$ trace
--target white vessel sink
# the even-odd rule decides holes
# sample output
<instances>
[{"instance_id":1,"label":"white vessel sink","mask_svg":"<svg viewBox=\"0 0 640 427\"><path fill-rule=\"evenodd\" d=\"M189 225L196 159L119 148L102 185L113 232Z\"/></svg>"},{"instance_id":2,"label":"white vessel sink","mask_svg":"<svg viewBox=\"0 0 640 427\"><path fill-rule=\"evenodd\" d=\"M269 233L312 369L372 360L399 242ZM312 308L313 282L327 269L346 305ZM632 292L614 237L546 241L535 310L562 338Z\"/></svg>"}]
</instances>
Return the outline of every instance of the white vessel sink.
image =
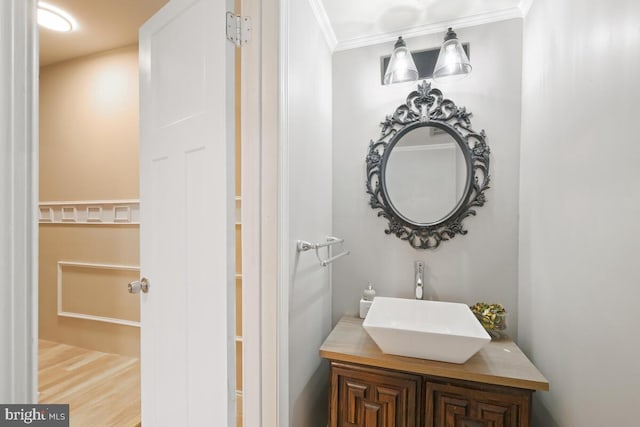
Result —
<instances>
[{"instance_id":1,"label":"white vessel sink","mask_svg":"<svg viewBox=\"0 0 640 427\"><path fill-rule=\"evenodd\" d=\"M490 337L466 304L457 303L384 297L376 297L363 323L363 327L384 353L455 363L464 363L490 341Z\"/></svg>"}]
</instances>

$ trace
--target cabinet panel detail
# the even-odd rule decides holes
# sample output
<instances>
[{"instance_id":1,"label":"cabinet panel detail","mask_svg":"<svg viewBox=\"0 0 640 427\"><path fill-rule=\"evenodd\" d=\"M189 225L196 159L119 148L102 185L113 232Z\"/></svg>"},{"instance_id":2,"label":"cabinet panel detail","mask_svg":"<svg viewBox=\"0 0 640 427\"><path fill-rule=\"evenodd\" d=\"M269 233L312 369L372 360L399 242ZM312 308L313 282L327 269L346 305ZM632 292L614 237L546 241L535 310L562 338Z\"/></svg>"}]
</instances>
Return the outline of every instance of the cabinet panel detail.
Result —
<instances>
[{"instance_id":1,"label":"cabinet panel detail","mask_svg":"<svg viewBox=\"0 0 640 427\"><path fill-rule=\"evenodd\" d=\"M341 390L345 390L344 397L346 400L345 408L347 408L347 420L349 424L354 425L360 424L363 416L362 411L362 405L365 400L367 389L366 385L357 383L352 381L346 381L341 386Z\"/></svg>"},{"instance_id":2,"label":"cabinet panel detail","mask_svg":"<svg viewBox=\"0 0 640 427\"><path fill-rule=\"evenodd\" d=\"M458 424L456 424L456 427L491 427L491 425L486 422L484 422L463 417L459 419Z\"/></svg>"},{"instance_id":3,"label":"cabinet panel detail","mask_svg":"<svg viewBox=\"0 0 640 427\"><path fill-rule=\"evenodd\" d=\"M395 425L395 420L400 419L400 422L403 422L403 419L406 418L406 414L399 414L395 411L399 408L402 408L403 404L403 400L407 400L406 390L400 390L387 387L377 387L376 392L377 392L377 396L376 400L381 403L384 409L383 414L383 418L385 425Z\"/></svg>"},{"instance_id":4,"label":"cabinet panel detail","mask_svg":"<svg viewBox=\"0 0 640 427\"><path fill-rule=\"evenodd\" d=\"M364 414L365 412L364 425L366 427L376 427L388 425L389 424L384 424L383 411L383 406L377 403L376 402L364 402Z\"/></svg>"},{"instance_id":5,"label":"cabinet panel detail","mask_svg":"<svg viewBox=\"0 0 640 427\"><path fill-rule=\"evenodd\" d=\"M511 420L511 414L513 413L517 414L518 408L514 405L509 406L492 404L484 402L478 402L478 418L485 420L490 422L489 427L507 427L515 425L515 420Z\"/></svg>"},{"instance_id":6,"label":"cabinet panel detail","mask_svg":"<svg viewBox=\"0 0 640 427\"><path fill-rule=\"evenodd\" d=\"M426 382L426 418L428 427L529 427L529 417L530 393L526 391L520 391L516 389L492 390L480 390L481 385L457 386L455 385Z\"/></svg>"},{"instance_id":7,"label":"cabinet panel detail","mask_svg":"<svg viewBox=\"0 0 640 427\"><path fill-rule=\"evenodd\" d=\"M438 396L437 401L437 408L436 412L438 415L438 419L435 425L450 426L456 426L456 420L460 418L469 415L470 410L468 401L448 396Z\"/></svg>"},{"instance_id":8,"label":"cabinet panel detail","mask_svg":"<svg viewBox=\"0 0 640 427\"><path fill-rule=\"evenodd\" d=\"M330 427L417 427L419 419L419 399L421 395L421 377L393 371L384 371L353 365L345 365L338 363L332 363L331 376Z\"/></svg>"}]
</instances>

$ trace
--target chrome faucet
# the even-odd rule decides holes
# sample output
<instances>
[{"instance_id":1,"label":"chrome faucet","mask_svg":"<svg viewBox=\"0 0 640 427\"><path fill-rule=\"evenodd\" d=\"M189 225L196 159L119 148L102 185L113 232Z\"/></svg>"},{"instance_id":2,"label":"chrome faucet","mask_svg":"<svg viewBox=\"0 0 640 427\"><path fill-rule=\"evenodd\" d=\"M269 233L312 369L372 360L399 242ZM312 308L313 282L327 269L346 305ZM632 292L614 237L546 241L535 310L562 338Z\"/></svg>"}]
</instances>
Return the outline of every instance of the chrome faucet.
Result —
<instances>
[{"instance_id":1,"label":"chrome faucet","mask_svg":"<svg viewBox=\"0 0 640 427\"><path fill-rule=\"evenodd\" d=\"M423 282L424 276L424 263L421 261L415 261L415 298L420 300L423 299L424 291L424 286Z\"/></svg>"}]
</instances>

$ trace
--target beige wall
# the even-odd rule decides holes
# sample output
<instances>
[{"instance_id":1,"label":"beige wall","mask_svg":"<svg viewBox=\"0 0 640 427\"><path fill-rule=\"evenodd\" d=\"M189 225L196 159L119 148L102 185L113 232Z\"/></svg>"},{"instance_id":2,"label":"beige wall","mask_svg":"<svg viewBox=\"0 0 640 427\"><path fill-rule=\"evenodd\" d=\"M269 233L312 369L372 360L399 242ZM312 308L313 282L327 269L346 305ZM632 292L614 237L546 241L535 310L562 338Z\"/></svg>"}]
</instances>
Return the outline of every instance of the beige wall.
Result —
<instances>
[{"instance_id":1,"label":"beige wall","mask_svg":"<svg viewBox=\"0 0 640 427\"><path fill-rule=\"evenodd\" d=\"M138 198L138 56L137 45L126 47L41 68L40 75L40 201L121 199Z\"/></svg>"},{"instance_id":2,"label":"beige wall","mask_svg":"<svg viewBox=\"0 0 640 427\"><path fill-rule=\"evenodd\" d=\"M106 352L135 356L139 356L139 328L96 321L57 316L57 261L77 261L89 263L127 265L138 265L138 228L134 226L98 226L43 224L40 227L40 239L39 332L40 338ZM65 310L97 315L117 313L124 318L132 320L139 320L138 296L126 294L126 283L131 280L134 273L127 273L117 270L64 269L63 274L63 306ZM79 301L74 290L78 283L77 277L79 273L92 274L94 280L87 282L85 296L90 292L94 298Z\"/></svg>"},{"instance_id":3,"label":"beige wall","mask_svg":"<svg viewBox=\"0 0 640 427\"><path fill-rule=\"evenodd\" d=\"M138 198L138 51L135 45L40 68L40 201L118 200ZM62 317L57 315L57 265L59 261L138 266L139 262L139 230L137 225L98 225L40 224L39 325L41 338L97 350L135 356L139 355L139 328L90 320ZM63 275L63 308L88 314L139 320L138 297L126 293L126 283L136 277L138 273L107 270L66 269Z\"/></svg>"}]
</instances>

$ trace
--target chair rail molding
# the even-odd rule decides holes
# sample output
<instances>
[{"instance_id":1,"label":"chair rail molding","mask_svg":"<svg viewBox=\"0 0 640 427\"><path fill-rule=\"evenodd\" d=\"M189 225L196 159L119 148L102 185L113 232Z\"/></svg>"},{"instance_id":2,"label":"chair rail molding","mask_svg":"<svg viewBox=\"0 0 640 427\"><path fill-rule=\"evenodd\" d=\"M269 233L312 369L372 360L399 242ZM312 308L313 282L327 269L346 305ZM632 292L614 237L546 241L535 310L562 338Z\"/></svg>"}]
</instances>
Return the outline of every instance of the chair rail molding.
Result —
<instances>
[{"instance_id":1,"label":"chair rail molding","mask_svg":"<svg viewBox=\"0 0 640 427\"><path fill-rule=\"evenodd\" d=\"M127 200L96 200L74 201L61 201L39 202L39 224L56 224L127 225L139 225L139 216L140 204L138 199L129 199Z\"/></svg>"}]
</instances>

